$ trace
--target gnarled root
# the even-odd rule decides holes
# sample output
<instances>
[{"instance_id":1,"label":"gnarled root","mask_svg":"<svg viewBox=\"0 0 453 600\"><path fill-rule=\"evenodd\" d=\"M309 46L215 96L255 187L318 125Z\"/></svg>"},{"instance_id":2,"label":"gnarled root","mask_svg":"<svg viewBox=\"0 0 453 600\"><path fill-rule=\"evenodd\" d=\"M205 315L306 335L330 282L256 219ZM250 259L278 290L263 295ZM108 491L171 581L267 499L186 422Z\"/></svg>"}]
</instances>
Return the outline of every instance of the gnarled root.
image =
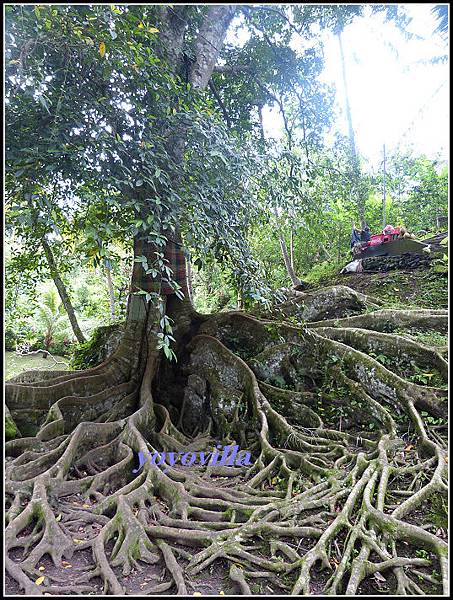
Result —
<instances>
[{"instance_id":1,"label":"gnarled root","mask_svg":"<svg viewBox=\"0 0 453 600\"><path fill-rule=\"evenodd\" d=\"M178 364L160 368L151 344L141 368L123 369L113 380L109 365L72 378L68 373L38 385L14 384L7 401L14 414L28 389L34 408L43 412L35 435L7 442L7 571L26 594L95 591L99 580L104 593L119 595L134 593L127 587L131 578L150 576L139 585L144 593L190 594L202 585L197 578L217 567L222 570L217 583L227 593L260 594L268 583L273 593L312 594L356 594L383 591L400 594L447 593L446 544L435 513L440 499L446 499L445 390L411 381L411 373L402 370L402 359L422 369L435 368L442 379L446 374L446 362L435 350L405 338L380 332L384 310L334 322L311 323L310 328L263 320L236 311L194 321L188 312L185 326L178 333ZM228 444L249 452L232 466L195 462L189 467L170 460L168 452L206 452ZM90 564L80 570L77 581L69 584L64 577L65 560L75 561L79 552L90 555ZM411 322L440 331L443 312L411 316ZM56 570L38 570L45 556L50 555ZM43 584L34 583L43 572Z\"/></svg>"}]
</instances>

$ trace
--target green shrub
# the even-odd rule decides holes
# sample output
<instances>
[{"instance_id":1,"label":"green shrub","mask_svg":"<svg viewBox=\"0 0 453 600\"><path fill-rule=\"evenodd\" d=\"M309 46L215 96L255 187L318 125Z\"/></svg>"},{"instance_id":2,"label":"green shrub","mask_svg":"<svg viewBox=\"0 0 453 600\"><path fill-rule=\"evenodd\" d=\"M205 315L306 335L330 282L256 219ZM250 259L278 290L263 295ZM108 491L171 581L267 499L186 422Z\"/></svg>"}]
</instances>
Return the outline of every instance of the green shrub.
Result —
<instances>
[{"instance_id":1,"label":"green shrub","mask_svg":"<svg viewBox=\"0 0 453 600\"><path fill-rule=\"evenodd\" d=\"M344 265L343 263L324 261L313 266L307 275L302 278L305 281L309 283L320 283L329 279L337 275L341 269Z\"/></svg>"},{"instance_id":2,"label":"green shrub","mask_svg":"<svg viewBox=\"0 0 453 600\"><path fill-rule=\"evenodd\" d=\"M76 346L76 342L67 335L61 334L63 335L56 335L52 340L48 350L51 354L59 356L69 356L73 351ZM37 350L41 349L45 350L45 337L43 334L39 334L33 341L30 346L30 350Z\"/></svg>"},{"instance_id":3,"label":"green shrub","mask_svg":"<svg viewBox=\"0 0 453 600\"><path fill-rule=\"evenodd\" d=\"M13 328L9 327L5 327L5 349L8 350L15 350L16 346L16 333Z\"/></svg>"},{"instance_id":4,"label":"green shrub","mask_svg":"<svg viewBox=\"0 0 453 600\"><path fill-rule=\"evenodd\" d=\"M15 318L14 316L6 316L5 337L5 348L8 350L16 350L17 345L25 343L33 344L37 338L35 329L30 325L26 319Z\"/></svg>"}]
</instances>

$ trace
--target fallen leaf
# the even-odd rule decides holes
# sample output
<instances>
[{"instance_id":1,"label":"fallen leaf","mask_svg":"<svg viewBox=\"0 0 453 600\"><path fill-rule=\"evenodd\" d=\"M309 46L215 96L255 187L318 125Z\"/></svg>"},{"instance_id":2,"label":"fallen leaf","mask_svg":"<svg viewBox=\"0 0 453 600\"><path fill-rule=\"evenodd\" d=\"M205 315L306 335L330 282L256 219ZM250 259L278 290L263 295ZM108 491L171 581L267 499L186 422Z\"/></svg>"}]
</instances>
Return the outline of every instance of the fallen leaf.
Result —
<instances>
[{"instance_id":1,"label":"fallen leaf","mask_svg":"<svg viewBox=\"0 0 453 600\"><path fill-rule=\"evenodd\" d=\"M405 449L404 447L404 452L408 452L414 448L414 446L412 445L408 445Z\"/></svg>"},{"instance_id":2,"label":"fallen leaf","mask_svg":"<svg viewBox=\"0 0 453 600\"><path fill-rule=\"evenodd\" d=\"M85 541L76 538L73 538L74 543L79 544L85 543L83 542Z\"/></svg>"},{"instance_id":3,"label":"fallen leaf","mask_svg":"<svg viewBox=\"0 0 453 600\"><path fill-rule=\"evenodd\" d=\"M62 516L60 513L56 518L57 523L58 522L61 521Z\"/></svg>"},{"instance_id":4,"label":"fallen leaf","mask_svg":"<svg viewBox=\"0 0 453 600\"><path fill-rule=\"evenodd\" d=\"M43 566L41 566L37 569L40 571L44 571L45 569L45 567Z\"/></svg>"},{"instance_id":5,"label":"fallen leaf","mask_svg":"<svg viewBox=\"0 0 453 600\"><path fill-rule=\"evenodd\" d=\"M72 565L71 564L67 564L62 567L65 569L72 568Z\"/></svg>"},{"instance_id":6,"label":"fallen leaf","mask_svg":"<svg viewBox=\"0 0 453 600\"><path fill-rule=\"evenodd\" d=\"M42 576L37 579L36 578L35 584L39 586L40 585L44 582L44 576Z\"/></svg>"},{"instance_id":7,"label":"fallen leaf","mask_svg":"<svg viewBox=\"0 0 453 600\"><path fill-rule=\"evenodd\" d=\"M87 504L86 504L81 505L85 508L91 508L91 505Z\"/></svg>"}]
</instances>

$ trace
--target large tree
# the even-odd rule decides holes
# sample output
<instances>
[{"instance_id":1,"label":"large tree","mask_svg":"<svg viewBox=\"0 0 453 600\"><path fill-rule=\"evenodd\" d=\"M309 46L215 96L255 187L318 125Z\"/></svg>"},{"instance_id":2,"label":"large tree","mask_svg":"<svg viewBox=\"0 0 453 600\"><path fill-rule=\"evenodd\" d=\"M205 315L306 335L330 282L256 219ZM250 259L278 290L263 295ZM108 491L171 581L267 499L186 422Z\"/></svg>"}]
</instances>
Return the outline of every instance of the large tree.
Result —
<instances>
[{"instance_id":1,"label":"large tree","mask_svg":"<svg viewBox=\"0 0 453 600\"><path fill-rule=\"evenodd\" d=\"M245 236L253 210L250 200L256 179L252 161L237 153L237 142L218 121L233 103L237 119L254 130L252 110L227 95L227 84L208 89L217 66L233 90L245 85L244 73L250 74L256 107L266 99L263 87L275 96L285 87L297 97L298 68L307 48L297 51L290 46L293 34L314 41L311 25L334 26L347 7L325 6L63 6L10 6L7 27L7 173L17 195L33 183L60 185L68 203L84 200L84 187L96 191L105 207L120 208L125 234L133 237L135 259L125 331L118 350L103 363L85 371L22 375L6 385L9 426L15 422L22 436L7 442L7 571L26 594L93 591L100 577L104 593L123 595L126 576L144 564L165 566L164 581L141 588L145 593L187 592L195 576L219 558L240 593L250 593L252 580L266 577L276 591L309 594L319 590L355 594L364 580L379 573L397 593L419 593L419 576L437 585L425 568L434 563L446 588L446 544L436 532L420 525L413 513L446 492L443 431L429 424L446 416L444 390L411 382L416 362L442 385L447 364L437 351L388 331L399 327L446 330L445 311L384 311L374 300L341 286L293 296L262 318L239 312L204 315L196 313L184 295L186 277L182 245L204 244L206 253L231 265L242 288L261 298ZM249 467L139 465L139 457L154 451L202 451L235 441L254 457ZM48 553L57 568L77 551L91 550L89 564L69 586L58 570L39 571L39 561ZM236 14L251 37L242 49L223 45ZM17 547L26 550L22 561L13 559ZM317 583L315 563L326 569ZM423 422L423 410L432 420Z\"/></svg>"}]
</instances>

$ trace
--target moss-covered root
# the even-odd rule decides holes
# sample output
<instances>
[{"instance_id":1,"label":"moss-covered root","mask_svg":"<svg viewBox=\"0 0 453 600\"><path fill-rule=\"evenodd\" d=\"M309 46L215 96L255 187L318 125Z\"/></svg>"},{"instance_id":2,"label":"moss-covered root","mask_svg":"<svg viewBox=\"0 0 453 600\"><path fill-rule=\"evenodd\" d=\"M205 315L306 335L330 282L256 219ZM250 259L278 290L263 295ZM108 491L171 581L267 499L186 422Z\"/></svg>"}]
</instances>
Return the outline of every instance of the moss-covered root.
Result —
<instances>
[{"instance_id":1,"label":"moss-covered root","mask_svg":"<svg viewBox=\"0 0 453 600\"><path fill-rule=\"evenodd\" d=\"M21 437L21 434L19 430L10 413L9 408L5 405L5 437L6 441L12 440L16 438Z\"/></svg>"},{"instance_id":2,"label":"moss-covered root","mask_svg":"<svg viewBox=\"0 0 453 600\"><path fill-rule=\"evenodd\" d=\"M60 395L70 381L65 374L48 386L21 385L11 405L28 391L45 414L38 435L8 441L6 552L24 549L22 563L7 557L6 568L26 594L89 592L91 578L102 578L105 594L125 595L123 576L130 576L149 563L165 572L164 581L145 589L148 594L161 594L169 590L180 595L190 594L190 580L221 559L234 592L251 595L257 578L272 584L274 590L296 594L359 594L379 576L394 594L447 593L446 543L429 510L433 499L446 496L447 460L443 430L424 422L421 410L437 415L445 406L442 390L416 385L372 357L373 348L396 361L407 357L423 365L432 364L444 376L444 360L425 346L405 340L392 344L388 334L376 332L382 325L386 311L376 311L367 326L351 319L306 329L259 319L238 312L206 318L171 369L161 369L165 380L155 381L159 358L150 346L138 377L123 370L109 389L89 392L88 378L99 383L106 374L105 369L75 379L76 393ZM220 443L250 450L250 461L231 467L193 464L189 469L167 459L156 465L149 460L137 470L137 457L158 451L210 450ZM44 586L35 585L40 558L48 553L57 567L75 551L91 549L94 563L72 587L51 575ZM371 432L337 429L324 411L326 389L342 391L334 401L339 408L349 409L352 399L365 408L377 427ZM445 314L433 311L402 311L409 322L438 329ZM199 435L189 438L182 409L190 415L199 414ZM76 541L73 536L81 525L95 522L99 525L94 536ZM370 300L339 291L339 299L355 302L355 310L363 310ZM178 389L176 396L152 397L156 390ZM64 501L70 494L80 494L82 505ZM322 307L312 297L311 304L321 315ZM331 289L317 299L335 297ZM81 384L86 385L87 395L80 394ZM390 320L397 324L396 310Z\"/></svg>"},{"instance_id":3,"label":"moss-covered root","mask_svg":"<svg viewBox=\"0 0 453 600\"><path fill-rule=\"evenodd\" d=\"M17 581L27 595L40 595L42 591L34 582L40 575L37 565L41 558L46 554L50 555L56 567L60 567L61 559L71 557L75 546L69 535L62 530L52 509L49 504L46 480L38 477L34 484L33 494L25 509L9 522L5 534L5 550L7 558L6 565L7 572ZM14 548L22 548L28 552L28 557L17 566L8 556L8 552ZM18 535L30 525L34 526L31 534L20 536Z\"/></svg>"},{"instance_id":4,"label":"moss-covered root","mask_svg":"<svg viewBox=\"0 0 453 600\"><path fill-rule=\"evenodd\" d=\"M336 285L323 288L314 292L305 292L293 291L289 292L289 300L275 307L272 311L274 315L278 315L295 316L301 320L308 321L318 321L324 319L348 317L346 316L359 314L369 309L378 309L382 303L378 300L360 293L346 286L340 285Z\"/></svg>"},{"instance_id":5,"label":"moss-covered root","mask_svg":"<svg viewBox=\"0 0 453 600\"><path fill-rule=\"evenodd\" d=\"M308 324L308 327L314 328L319 327L353 327L385 332L404 329L414 329L426 331L430 330L445 333L448 331L448 311L441 309L398 310L394 309L384 309L357 315L340 318L314 320Z\"/></svg>"}]
</instances>

